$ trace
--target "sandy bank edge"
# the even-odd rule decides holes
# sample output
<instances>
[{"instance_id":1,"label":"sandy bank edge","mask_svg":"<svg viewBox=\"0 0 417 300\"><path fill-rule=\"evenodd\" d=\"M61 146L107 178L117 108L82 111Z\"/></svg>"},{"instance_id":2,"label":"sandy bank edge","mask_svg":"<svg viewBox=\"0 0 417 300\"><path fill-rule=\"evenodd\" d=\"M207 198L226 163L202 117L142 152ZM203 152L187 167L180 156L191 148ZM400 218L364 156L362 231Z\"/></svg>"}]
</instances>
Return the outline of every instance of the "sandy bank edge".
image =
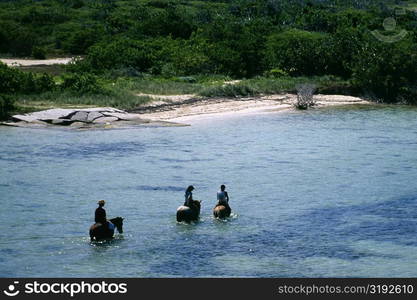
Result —
<instances>
[{"instance_id":1,"label":"sandy bank edge","mask_svg":"<svg viewBox=\"0 0 417 300\"><path fill-rule=\"evenodd\" d=\"M225 117L238 114L243 115L258 113L276 112L281 111L294 110L294 104L297 99L297 95L293 94L279 94L273 95L243 98L191 98L177 99L172 102L172 98L162 99L134 110L135 113L139 113L144 118L152 120L161 120L173 122L180 122L197 121L209 117ZM358 97L339 95L323 95L319 94L314 96L317 108L323 107L349 105L355 104L368 105L373 103Z\"/></svg>"},{"instance_id":2,"label":"sandy bank edge","mask_svg":"<svg viewBox=\"0 0 417 300\"><path fill-rule=\"evenodd\" d=\"M62 58L42 59L43 60L35 59L29 59L7 58L0 58L0 61L11 67L29 67L33 66L52 65L65 65L71 62L75 57L65 57L67 58Z\"/></svg>"}]
</instances>

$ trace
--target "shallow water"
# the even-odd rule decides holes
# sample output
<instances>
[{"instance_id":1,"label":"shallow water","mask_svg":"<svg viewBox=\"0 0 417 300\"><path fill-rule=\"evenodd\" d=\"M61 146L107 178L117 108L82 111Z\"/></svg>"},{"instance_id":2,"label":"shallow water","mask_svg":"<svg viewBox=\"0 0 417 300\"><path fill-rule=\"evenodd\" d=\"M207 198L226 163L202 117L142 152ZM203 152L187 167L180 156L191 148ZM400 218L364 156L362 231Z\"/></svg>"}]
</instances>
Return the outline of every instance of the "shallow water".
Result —
<instances>
[{"instance_id":1,"label":"shallow water","mask_svg":"<svg viewBox=\"0 0 417 300\"><path fill-rule=\"evenodd\" d=\"M236 277L417 277L417 109L405 107L345 107L302 112L273 113L223 118L210 117L193 123L190 127L87 131L43 130L0 127L0 277L9 277ZM89 243L88 228L92 223L97 199L106 199L107 215L125 217L124 233L111 242L93 245ZM175 223L175 210L183 202L184 188L190 184L195 185L194 198L203 200L200 223L189 225ZM212 214L217 188L222 183L227 185L234 216L228 221L213 220Z\"/></svg>"}]
</instances>

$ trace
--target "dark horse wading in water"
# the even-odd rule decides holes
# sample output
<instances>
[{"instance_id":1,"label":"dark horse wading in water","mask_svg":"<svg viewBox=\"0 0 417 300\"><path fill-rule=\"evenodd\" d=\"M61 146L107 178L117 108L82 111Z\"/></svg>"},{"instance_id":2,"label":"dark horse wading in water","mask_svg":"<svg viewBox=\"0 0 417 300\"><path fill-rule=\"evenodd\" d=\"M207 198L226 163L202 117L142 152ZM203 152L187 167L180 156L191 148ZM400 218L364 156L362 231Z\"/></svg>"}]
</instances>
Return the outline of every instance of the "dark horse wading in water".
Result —
<instances>
[{"instance_id":1,"label":"dark horse wading in water","mask_svg":"<svg viewBox=\"0 0 417 300\"><path fill-rule=\"evenodd\" d=\"M116 228L119 233L123 233L123 221L124 219L120 217L115 217L117 218L110 219L109 222L115 225L111 226L113 229L109 228L108 224L106 224L106 226L94 224L90 227L90 231L89 232L91 241L95 241L107 239L112 239L114 234L114 229L114 227L117 227Z\"/></svg>"},{"instance_id":2,"label":"dark horse wading in water","mask_svg":"<svg viewBox=\"0 0 417 300\"><path fill-rule=\"evenodd\" d=\"M199 218L201 206L201 201L197 200L192 200L192 205L191 203L190 207L186 206L182 206L178 207L176 216L177 220L177 222L181 222L183 221L189 223L192 221L197 221Z\"/></svg>"}]
</instances>

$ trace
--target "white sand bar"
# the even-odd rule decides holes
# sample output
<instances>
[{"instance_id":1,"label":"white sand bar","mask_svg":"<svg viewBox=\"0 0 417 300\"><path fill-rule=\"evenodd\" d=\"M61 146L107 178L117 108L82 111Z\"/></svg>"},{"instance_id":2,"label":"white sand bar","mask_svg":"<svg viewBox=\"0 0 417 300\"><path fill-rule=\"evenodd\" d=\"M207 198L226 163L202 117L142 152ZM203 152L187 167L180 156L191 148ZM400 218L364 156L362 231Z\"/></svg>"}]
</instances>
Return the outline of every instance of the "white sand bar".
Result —
<instances>
[{"instance_id":1,"label":"white sand bar","mask_svg":"<svg viewBox=\"0 0 417 300\"><path fill-rule=\"evenodd\" d=\"M187 101L177 101L170 106L164 105L159 110L157 105L150 105L150 110L141 114L141 117L152 120L163 120L179 122L184 122L201 118L208 115L224 116L232 114L248 114L288 110L294 109L292 105L296 102L297 96L293 94L280 94L278 95L272 95L244 98L225 98L197 99L193 102ZM315 95L316 107L320 107L338 105L363 104L370 104L372 103L361 98L341 95Z\"/></svg>"}]
</instances>

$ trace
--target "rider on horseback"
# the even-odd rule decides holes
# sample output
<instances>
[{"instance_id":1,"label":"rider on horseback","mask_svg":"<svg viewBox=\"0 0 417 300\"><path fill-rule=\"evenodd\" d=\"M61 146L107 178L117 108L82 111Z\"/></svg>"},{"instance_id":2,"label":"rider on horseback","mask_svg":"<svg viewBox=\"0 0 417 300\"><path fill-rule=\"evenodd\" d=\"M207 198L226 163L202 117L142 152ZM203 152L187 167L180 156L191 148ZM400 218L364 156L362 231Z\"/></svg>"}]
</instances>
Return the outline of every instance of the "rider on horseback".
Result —
<instances>
[{"instance_id":1,"label":"rider on horseback","mask_svg":"<svg viewBox=\"0 0 417 300\"><path fill-rule=\"evenodd\" d=\"M194 201L192 196L192 192L194 189L195 188L191 185L186 189L185 196L185 201L183 205L191 208L191 205L192 207Z\"/></svg>"},{"instance_id":2,"label":"rider on horseback","mask_svg":"<svg viewBox=\"0 0 417 300\"><path fill-rule=\"evenodd\" d=\"M227 191L225 191L225 185L221 185L220 189L221 190L217 192L217 198L218 202L216 205L216 207L221 205L225 206L227 210L231 211L231 209L228 203L229 201L229 197Z\"/></svg>"},{"instance_id":3,"label":"rider on horseback","mask_svg":"<svg viewBox=\"0 0 417 300\"><path fill-rule=\"evenodd\" d=\"M104 208L103 207L105 204L105 200L99 200L97 204L99 205L95 212L95 221L96 223L100 223L103 227L103 228L108 229L108 222L106 216L106 212ZM100 224L96 224L97 226Z\"/></svg>"}]
</instances>

